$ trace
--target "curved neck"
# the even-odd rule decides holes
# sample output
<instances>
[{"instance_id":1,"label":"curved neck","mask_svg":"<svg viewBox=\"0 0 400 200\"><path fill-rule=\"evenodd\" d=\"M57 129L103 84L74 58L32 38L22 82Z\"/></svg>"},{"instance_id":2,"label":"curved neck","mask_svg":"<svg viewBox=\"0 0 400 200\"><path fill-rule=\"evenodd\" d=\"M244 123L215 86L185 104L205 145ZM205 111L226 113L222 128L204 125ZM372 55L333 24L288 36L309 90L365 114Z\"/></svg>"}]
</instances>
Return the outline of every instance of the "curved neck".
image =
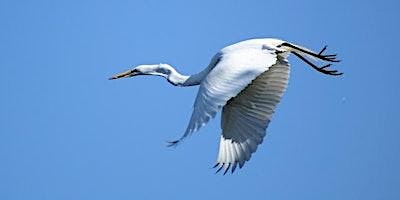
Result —
<instances>
[{"instance_id":1,"label":"curved neck","mask_svg":"<svg viewBox=\"0 0 400 200\"><path fill-rule=\"evenodd\" d=\"M166 75L164 76L167 80L170 83L176 86L191 86L188 84L188 80L189 80L191 76L185 75L183 75L178 72L174 69L168 74L164 74ZM197 85L201 83L194 83L196 84L191 84L193 85Z\"/></svg>"},{"instance_id":2,"label":"curved neck","mask_svg":"<svg viewBox=\"0 0 400 200\"><path fill-rule=\"evenodd\" d=\"M198 73L190 76L183 75L178 72L171 66L167 64L160 64L159 63L158 68L163 69L160 71L165 71L168 73L164 73L164 77L172 84L176 86L188 86L199 85L201 82L217 64L220 61L221 57L221 53L217 53L217 54L213 56L209 65L205 69Z\"/></svg>"},{"instance_id":3,"label":"curved neck","mask_svg":"<svg viewBox=\"0 0 400 200\"><path fill-rule=\"evenodd\" d=\"M168 82L176 86L190 86L199 85L204 77L203 73L201 72L197 74L189 76L180 74L178 71L171 66L167 64L160 64L155 66L155 70L151 73L148 74L161 76L167 79Z\"/></svg>"}]
</instances>

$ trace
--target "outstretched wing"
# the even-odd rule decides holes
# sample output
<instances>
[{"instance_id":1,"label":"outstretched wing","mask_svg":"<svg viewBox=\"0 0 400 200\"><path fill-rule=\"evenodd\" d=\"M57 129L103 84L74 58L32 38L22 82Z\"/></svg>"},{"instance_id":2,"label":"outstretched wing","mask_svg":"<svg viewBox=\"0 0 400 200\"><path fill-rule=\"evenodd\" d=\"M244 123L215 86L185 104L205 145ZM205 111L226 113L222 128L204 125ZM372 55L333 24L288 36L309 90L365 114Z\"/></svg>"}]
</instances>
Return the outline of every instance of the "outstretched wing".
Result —
<instances>
[{"instance_id":1,"label":"outstretched wing","mask_svg":"<svg viewBox=\"0 0 400 200\"><path fill-rule=\"evenodd\" d=\"M256 151L258 145L262 143L267 128L275 109L287 87L289 75L289 66L286 60L279 59L276 64L270 67L269 70L263 73L259 76L245 89L232 99L224 106L221 121L222 133L220 141L219 153L217 161L216 167L220 165L218 171L225 167L225 174L231 168L232 174L237 166L242 167L246 161L250 159L252 153Z\"/></svg>"},{"instance_id":2,"label":"outstretched wing","mask_svg":"<svg viewBox=\"0 0 400 200\"><path fill-rule=\"evenodd\" d=\"M277 60L277 56L274 50L270 49L265 49L247 48L249 49L238 50L226 53L221 53L218 61L213 68L201 83L194 105L193 112L187 128L183 136L178 140L171 143L174 145L189 135L198 130L208 122L211 118L215 117L216 113L232 98L239 94L244 89L259 75L268 70L269 67L275 64Z\"/></svg>"}]
</instances>

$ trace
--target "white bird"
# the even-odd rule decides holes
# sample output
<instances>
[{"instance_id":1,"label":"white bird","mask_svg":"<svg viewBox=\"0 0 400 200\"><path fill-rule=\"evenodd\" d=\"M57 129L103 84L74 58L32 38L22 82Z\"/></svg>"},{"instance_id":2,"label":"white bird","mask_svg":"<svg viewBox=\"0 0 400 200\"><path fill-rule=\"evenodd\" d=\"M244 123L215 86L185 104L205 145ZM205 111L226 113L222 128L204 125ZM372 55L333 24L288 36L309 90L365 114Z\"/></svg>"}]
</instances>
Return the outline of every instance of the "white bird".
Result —
<instances>
[{"instance_id":1,"label":"white bird","mask_svg":"<svg viewBox=\"0 0 400 200\"><path fill-rule=\"evenodd\" d=\"M318 53L297 45L278 39L264 38L247 40L225 47L212 57L209 66L199 73L189 76L183 75L168 64L141 65L112 77L109 79L115 79L140 75L156 75L166 78L168 82L176 86L189 86L200 85L198 93L194 103L193 112L186 130L181 138L170 143L170 146L175 146L188 136L197 131L202 127L222 109L221 126L222 130L217 161L215 167L219 167L218 172L224 168L224 175L230 168L233 173L238 165L241 169L265 138L267 128L275 109L287 87L290 69L287 59L290 52L318 71L328 75L342 75L336 70L328 70L329 64L319 67L309 61L306 57L326 62L339 62L336 58L336 54L328 55L322 53L326 50L326 46Z\"/></svg>"}]
</instances>

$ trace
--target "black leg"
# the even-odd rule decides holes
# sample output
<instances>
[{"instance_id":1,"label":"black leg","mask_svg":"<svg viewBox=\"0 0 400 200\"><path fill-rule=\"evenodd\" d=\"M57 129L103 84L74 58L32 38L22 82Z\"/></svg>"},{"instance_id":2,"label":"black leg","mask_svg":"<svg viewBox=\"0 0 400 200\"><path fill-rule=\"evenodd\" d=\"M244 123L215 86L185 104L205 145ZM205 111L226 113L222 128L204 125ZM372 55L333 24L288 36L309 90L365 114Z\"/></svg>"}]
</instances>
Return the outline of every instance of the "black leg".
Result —
<instances>
[{"instance_id":1,"label":"black leg","mask_svg":"<svg viewBox=\"0 0 400 200\"><path fill-rule=\"evenodd\" d=\"M309 51L305 49L303 49L289 43L282 43L282 44L278 46L286 46L297 50L315 57L325 61L332 62L340 62L340 60L336 60L336 54L325 55L321 54L326 50L327 46L326 46L317 54L313 52Z\"/></svg>"},{"instance_id":2,"label":"black leg","mask_svg":"<svg viewBox=\"0 0 400 200\"><path fill-rule=\"evenodd\" d=\"M314 64L299 54L295 52L292 52L292 53L305 62L316 70L322 73L329 75L338 76L344 74L342 73L341 73L336 70L327 70L326 68L330 67L331 65L332 64L328 64L321 67L319 67ZM325 50L323 49L321 52L322 52Z\"/></svg>"}]
</instances>

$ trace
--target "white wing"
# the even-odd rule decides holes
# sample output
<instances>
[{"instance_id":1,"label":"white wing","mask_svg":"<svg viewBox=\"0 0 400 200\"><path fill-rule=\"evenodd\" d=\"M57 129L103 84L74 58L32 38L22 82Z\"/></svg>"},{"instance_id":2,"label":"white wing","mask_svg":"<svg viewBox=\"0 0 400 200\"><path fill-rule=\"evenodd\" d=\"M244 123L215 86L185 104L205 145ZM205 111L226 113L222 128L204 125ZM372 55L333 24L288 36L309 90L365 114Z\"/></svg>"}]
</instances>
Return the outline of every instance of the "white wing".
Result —
<instances>
[{"instance_id":1,"label":"white wing","mask_svg":"<svg viewBox=\"0 0 400 200\"><path fill-rule=\"evenodd\" d=\"M240 169L250 158L252 153L256 151L258 145L261 144L266 133L266 129L274 112L276 106L279 102L288 84L289 72L289 66L286 60L279 59L275 65L271 66L269 70L263 73L259 76L244 90L224 106L222 115L221 124L223 132L220 141L219 153L216 166L221 165L217 172L225 167L225 173L231 168L233 173L239 163Z\"/></svg>"},{"instance_id":2,"label":"white wing","mask_svg":"<svg viewBox=\"0 0 400 200\"><path fill-rule=\"evenodd\" d=\"M189 135L198 130L208 122L211 118L215 117L216 113L226 104L228 100L236 96L254 80L259 75L268 70L268 68L276 63L277 57L274 50L270 49L263 49L259 48L249 48L228 52L222 52L218 62L216 62L215 66L204 79L201 84L195 101L194 108L190 121L184 135L178 140L171 143L176 144Z\"/></svg>"}]
</instances>

